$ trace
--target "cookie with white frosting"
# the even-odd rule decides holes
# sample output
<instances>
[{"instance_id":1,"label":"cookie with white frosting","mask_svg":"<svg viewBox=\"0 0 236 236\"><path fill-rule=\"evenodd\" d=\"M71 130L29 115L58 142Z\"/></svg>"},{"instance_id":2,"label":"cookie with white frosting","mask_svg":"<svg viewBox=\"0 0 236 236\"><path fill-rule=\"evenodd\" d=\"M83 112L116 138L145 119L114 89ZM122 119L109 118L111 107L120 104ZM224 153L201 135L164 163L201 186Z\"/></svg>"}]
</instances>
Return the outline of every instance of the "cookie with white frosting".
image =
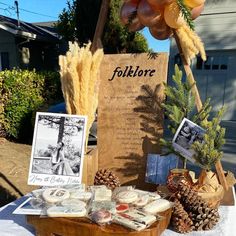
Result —
<instances>
[{"instance_id":1,"label":"cookie with white frosting","mask_svg":"<svg viewBox=\"0 0 236 236\"><path fill-rule=\"evenodd\" d=\"M144 207L143 206L143 211L151 214L156 214L156 213L164 211L172 207L172 203L169 201L165 199L160 199L156 200L148 204Z\"/></svg>"},{"instance_id":2,"label":"cookie with white frosting","mask_svg":"<svg viewBox=\"0 0 236 236\"><path fill-rule=\"evenodd\" d=\"M49 189L45 189L42 194L43 199L48 203L57 203L62 201L70 197L70 194L68 190L61 188L47 188Z\"/></svg>"},{"instance_id":3,"label":"cookie with white frosting","mask_svg":"<svg viewBox=\"0 0 236 236\"><path fill-rule=\"evenodd\" d=\"M63 200L61 203L62 206L69 207L75 207L79 206L86 207L86 203L85 202L78 199L73 199L70 198Z\"/></svg>"},{"instance_id":4,"label":"cookie with white frosting","mask_svg":"<svg viewBox=\"0 0 236 236\"><path fill-rule=\"evenodd\" d=\"M76 190L72 192L70 192L70 198L77 199L84 201L87 201L91 199L92 195L92 194L93 193L84 191Z\"/></svg>"},{"instance_id":5,"label":"cookie with white frosting","mask_svg":"<svg viewBox=\"0 0 236 236\"><path fill-rule=\"evenodd\" d=\"M91 220L99 224L104 224L110 222L112 219L112 215L110 211L101 209L102 210L98 210L91 213L90 216Z\"/></svg>"},{"instance_id":6,"label":"cookie with white frosting","mask_svg":"<svg viewBox=\"0 0 236 236\"><path fill-rule=\"evenodd\" d=\"M138 198L138 194L134 191L131 191L127 190L128 191L123 191L118 193L116 196L117 201L121 203L131 203L135 202Z\"/></svg>"},{"instance_id":7,"label":"cookie with white frosting","mask_svg":"<svg viewBox=\"0 0 236 236\"><path fill-rule=\"evenodd\" d=\"M82 206L73 207L59 206L53 206L47 209L47 215L50 217L82 217L86 215L86 208Z\"/></svg>"}]
</instances>

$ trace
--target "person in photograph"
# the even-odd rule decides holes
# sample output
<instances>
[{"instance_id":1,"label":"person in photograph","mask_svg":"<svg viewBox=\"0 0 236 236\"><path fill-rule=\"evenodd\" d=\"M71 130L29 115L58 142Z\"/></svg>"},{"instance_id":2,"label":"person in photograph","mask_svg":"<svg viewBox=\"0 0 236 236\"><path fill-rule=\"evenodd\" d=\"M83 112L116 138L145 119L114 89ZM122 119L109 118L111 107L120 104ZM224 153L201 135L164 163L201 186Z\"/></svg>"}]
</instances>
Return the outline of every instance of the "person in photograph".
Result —
<instances>
[{"instance_id":1,"label":"person in photograph","mask_svg":"<svg viewBox=\"0 0 236 236\"><path fill-rule=\"evenodd\" d=\"M200 132L197 132L196 138L195 141L197 141L201 143L205 142L204 141L204 133Z\"/></svg>"},{"instance_id":2,"label":"person in photograph","mask_svg":"<svg viewBox=\"0 0 236 236\"><path fill-rule=\"evenodd\" d=\"M72 170L75 176L79 176L80 172L80 162L78 161L72 161L70 164Z\"/></svg>"},{"instance_id":3,"label":"person in photograph","mask_svg":"<svg viewBox=\"0 0 236 236\"><path fill-rule=\"evenodd\" d=\"M65 146L63 142L61 141L62 142L58 142L57 147L55 153L53 153L51 161L52 162L52 166L53 174L60 175L74 175L74 173L69 163L69 159L68 161L65 157Z\"/></svg>"},{"instance_id":4,"label":"person in photograph","mask_svg":"<svg viewBox=\"0 0 236 236\"><path fill-rule=\"evenodd\" d=\"M181 130L178 136L177 135L176 143L182 147L186 149L189 149L189 141L191 138L191 128L187 125L185 125Z\"/></svg>"},{"instance_id":5,"label":"person in photograph","mask_svg":"<svg viewBox=\"0 0 236 236\"><path fill-rule=\"evenodd\" d=\"M193 144L196 140L198 136L198 133L194 128L191 133L191 137L188 143L189 143L189 145Z\"/></svg>"},{"instance_id":6,"label":"person in photograph","mask_svg":"<svg viewBox=\"0 0 236 236\"><path fill-rule=\"evenodd\" d=\"M180 135L186 138L187 139L191 139L191 129L187 124L186 127L185 125L181 131L180 130Z\"/></svg>"}]
</instances>

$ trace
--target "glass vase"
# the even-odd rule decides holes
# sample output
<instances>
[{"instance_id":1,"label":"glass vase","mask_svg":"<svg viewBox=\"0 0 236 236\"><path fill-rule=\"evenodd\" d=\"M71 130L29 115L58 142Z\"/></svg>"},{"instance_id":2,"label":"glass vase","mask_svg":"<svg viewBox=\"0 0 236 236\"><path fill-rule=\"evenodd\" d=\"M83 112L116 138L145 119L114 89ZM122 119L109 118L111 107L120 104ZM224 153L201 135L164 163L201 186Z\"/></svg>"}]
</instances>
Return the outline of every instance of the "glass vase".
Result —
<instances>
[{"instance_id":1,"label":"glass vase","mask_svg":"<svg viewBox=\"0 0 236 236\"><path fill-rule=\"evenodd\" d=\"M170 171L167 177L167 188L172 192L176 192L178 190L178 186L181 182L188 186L193 186L193 182L188 169L181 169L178 168L170 170Z\"/></svg>"}]
</instances>

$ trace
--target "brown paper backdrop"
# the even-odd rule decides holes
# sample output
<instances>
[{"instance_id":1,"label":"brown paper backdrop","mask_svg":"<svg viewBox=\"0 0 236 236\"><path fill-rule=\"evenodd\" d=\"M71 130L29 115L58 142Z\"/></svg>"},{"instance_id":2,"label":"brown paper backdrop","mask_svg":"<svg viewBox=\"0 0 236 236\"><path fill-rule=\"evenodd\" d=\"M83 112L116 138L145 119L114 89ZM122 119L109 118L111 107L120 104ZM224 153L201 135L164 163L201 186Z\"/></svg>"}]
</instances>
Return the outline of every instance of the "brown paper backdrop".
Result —
<instances>
[{"instance_id":1,"label":"brown paper backdrop","mask_svg":"<svg viewBox=\"0 0 236 236\"><path fill-rule=\"evenodd\" d=\"M161 53L153 56L145 54L127 54L105 55L101 68L98 113L98 168L109 168L115 172L119 177L122 183L126 185L131 184L144 189L146 185L145 182L146 158L148 153L157 153L160 151L159 140L163 133L162 125L163 119L163 115L155 104L152 103L157 97L163 99L163 82L167 81L168 53ZM140 87L149 85L150 94L149 98ZM131 65L134 71L127 76ZM158 92L154 90L158 84L161 85ZM148 70L145 77L144 70ZM157 111L155 111L154 107L157 107ZM133 77L137 68L136 75ZM145 100L147 103L141 102Z\"/></svg>"}]
</instances>

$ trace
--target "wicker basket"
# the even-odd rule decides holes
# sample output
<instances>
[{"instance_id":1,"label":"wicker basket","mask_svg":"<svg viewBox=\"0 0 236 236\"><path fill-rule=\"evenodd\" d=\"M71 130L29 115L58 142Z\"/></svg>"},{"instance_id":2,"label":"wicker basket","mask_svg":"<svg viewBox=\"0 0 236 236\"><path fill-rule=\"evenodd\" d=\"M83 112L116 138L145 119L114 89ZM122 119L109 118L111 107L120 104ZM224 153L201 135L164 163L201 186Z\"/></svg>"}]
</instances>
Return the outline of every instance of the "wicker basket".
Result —
<instances>
[{"instance_id":1,"label":"wicker basket","mask_svg":"<svg viewBox=\"0 0 236 236\"><path fill-rule=\"evenodd\" d=\"M224 196L224 190L222 185L219 185L219 186L216 192L207 192L201 193L203 192L198 192L198 195L202 197L204 201L205 200L208 203L209 207L219 207L220 203Z\"/></svg>"}]
</instances>

